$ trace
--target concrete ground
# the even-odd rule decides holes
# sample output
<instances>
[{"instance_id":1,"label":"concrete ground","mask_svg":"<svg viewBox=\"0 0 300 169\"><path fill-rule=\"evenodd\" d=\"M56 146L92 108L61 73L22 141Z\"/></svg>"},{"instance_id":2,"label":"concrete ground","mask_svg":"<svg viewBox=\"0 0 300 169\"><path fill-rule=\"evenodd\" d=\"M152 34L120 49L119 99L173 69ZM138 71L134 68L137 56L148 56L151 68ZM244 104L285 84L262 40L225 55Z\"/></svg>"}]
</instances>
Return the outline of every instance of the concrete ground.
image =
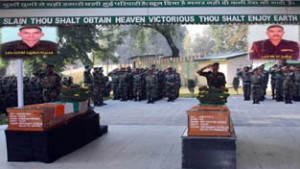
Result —
<instances>
[{"instance_id":1,"label":"concrete ground","mask_svg":"<svg viewBox=\"0 0 300 169\"><path fill-rule=\"evenodd\" d=\"M124 102L108 100L106 106L96 108L95 111L101 115L101 124L108 125L109 129L108 133L78 150L61 158L50 164L46 164L39 162L7 162L6 147L6 142L4 132L6 126L0 126L0 169L181 169L181 136L187 125L187 119L186 110L199 103L197 99L180 98L174 102L170 103L165 100L158 101L154 104L146 104L146 102L136 102L130 101ZM243 101L242 96L230 96L227 105L230 109L237 136L237 169L300 169L300 102L292 104L285 104L282 102L277 102L269 98L258 105L253 105L251 101Z\"/></svg>"}]
</instances>

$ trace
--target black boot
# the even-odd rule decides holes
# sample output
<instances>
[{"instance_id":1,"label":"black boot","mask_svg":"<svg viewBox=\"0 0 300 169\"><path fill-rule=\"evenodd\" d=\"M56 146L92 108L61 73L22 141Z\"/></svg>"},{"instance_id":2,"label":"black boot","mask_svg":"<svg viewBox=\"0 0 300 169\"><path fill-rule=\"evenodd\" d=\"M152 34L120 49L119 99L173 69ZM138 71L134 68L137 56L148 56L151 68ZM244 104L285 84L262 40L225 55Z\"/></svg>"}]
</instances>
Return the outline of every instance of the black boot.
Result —
<instances>
[{"instance_id":1,"label":"black boot","mask_svg":"<svg viewBox=\"0 0 300 169\"><path fill-rule=\"evenodd\" d=\"M151 98L147 100L149 101L146 103L150 104L149 103L153 104L154 102L155 101Z\"/></svg>"}]
</instances>

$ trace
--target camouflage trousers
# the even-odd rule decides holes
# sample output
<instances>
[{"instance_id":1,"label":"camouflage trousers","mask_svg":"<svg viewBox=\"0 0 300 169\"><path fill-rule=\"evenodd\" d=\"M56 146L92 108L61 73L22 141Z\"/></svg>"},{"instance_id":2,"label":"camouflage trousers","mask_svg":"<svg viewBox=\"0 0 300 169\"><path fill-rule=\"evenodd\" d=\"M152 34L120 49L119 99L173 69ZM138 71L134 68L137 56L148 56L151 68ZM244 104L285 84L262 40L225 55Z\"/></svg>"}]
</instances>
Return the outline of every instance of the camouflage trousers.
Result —
<instances>
[{"instance_id":1,"label":"camouflage trousers","mask_svg":"<svg viewBox=\"0 0 300 169\"><path fill-rule=\"evenodd\" d=\"M262 90L260 85L252 85L251 87L252 95L252 99L258 101L256 100L260 100L262 96Z\"/></svg>"},{"instance_id":2,"label":"camouflage trousers","mask_svg":"<svg viewBox=\"0 0 300 169\"><path fill-rule=\"evenodd\" d=\"M61 91L56 88L46 88L44 89L43 90L43 98L44 102L53 102L58 100L58 97L60 93L60 92Z\"/></svg>"}]
</instances>

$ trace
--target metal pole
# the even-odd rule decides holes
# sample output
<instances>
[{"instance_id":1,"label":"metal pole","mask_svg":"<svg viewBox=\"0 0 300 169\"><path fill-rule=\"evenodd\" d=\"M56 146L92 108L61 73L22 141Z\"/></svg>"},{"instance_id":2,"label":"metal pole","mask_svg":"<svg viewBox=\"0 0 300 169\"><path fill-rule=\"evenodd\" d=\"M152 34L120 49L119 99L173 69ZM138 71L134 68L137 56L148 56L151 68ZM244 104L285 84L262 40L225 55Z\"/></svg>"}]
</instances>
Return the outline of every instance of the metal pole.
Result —
<instances>
[{"instance_id":1,"label":"metal pole","mask_svg":"<svg viewBox=\"0 0 300 169\"><path fill-rule=\"evenodd\" d=\"M18 104L18 108L23 108L24 106L24 100L23 85L23 60L21 59L17 59L17 84Z\"/></svg>"}]
</instances>

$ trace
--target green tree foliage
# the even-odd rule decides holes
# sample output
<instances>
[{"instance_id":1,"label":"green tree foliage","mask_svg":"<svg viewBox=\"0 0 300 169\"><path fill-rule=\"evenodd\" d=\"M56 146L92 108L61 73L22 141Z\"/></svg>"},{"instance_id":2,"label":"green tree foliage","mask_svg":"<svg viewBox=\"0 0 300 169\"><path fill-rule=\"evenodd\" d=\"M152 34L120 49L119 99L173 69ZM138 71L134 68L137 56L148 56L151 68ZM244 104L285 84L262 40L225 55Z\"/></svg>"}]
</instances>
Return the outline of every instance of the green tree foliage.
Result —
<instances>
[{"instance_id":1,"label":"green tree foliage","mask_svg":"<svg viewBox=\"0 0 300 169\"><path fill-rule=\"evenodd\" d=\"M119 26L115 26L105 27L99 26L98 29L100 33L101 36L98 38L98 42L100 49L101 50L93 50L92 55L93 56L97 59L107 62L112 61L113 63L117 63L119 58L118 57L115 52L118 45L122 45L123 43L123 38L128 34Z\"/></svg>"},{"instance_id":2,"label":"green tree foliage","mask_svg":"<svg viewBox=\"0 0 300 169\"><path fill-rule=\"evenodd\" d=\"M181 49L183 49L183 43L182 43L184 38L186 29L183 27L179 25L144 25L142 26L131 26L129 30L130 34L135 40L135 42L133 42L132 47L137 51L141 51L142 53L146 51L151 52L151 54L159 54L156 52L161 51L166 51L164 50L160 50L166 47L169 47L170 51L172 57L178 57ZM166 44L164 45L160 45L154 46L158 43L157 40L159 40L158 35L163 37Z\"/></svg>"},{"instance_id":3,"label":"green tree foliage","mask_svg":"<svg viewBox=\"0 0 300 169\"><path fill-rule=\"evenodd\" d=\"M3 77L6 71L6 69L7 61L6 61L1 58L0 59L0 78L2 75ZM0 45L2 42L1 41L2 37L1 32L2 34L1 28L0 26Z\"/></svg>"},{"instance_id":4,"label":"green tree foliage","mask_svg":"<svg viewBox=\"0 0 300 169\"><path fill-rule=\"evenodd\" d=\"M211 25L209 28L210 33L213 39L215 44L214 43L213 49L214 53L237 52L235 51L246 51L247 49L247 38L248 26L246 25Z\"/></svg>"},{"instance_id":5,"label":"green tree foliage","mask_svg":"<svg viewBox=\"0 0 300 169\"><path fill-rule=\"evenodd\" d=\"M212 35L211 35L209 30L207 29L205 29L201 35L199 34L195 35L197 36L195 37L191 47L192 53L197 54L203 56L205 56L210 55L214 53L213 48L215 44L215 42Z\"/></svg>"}]
</instances>

